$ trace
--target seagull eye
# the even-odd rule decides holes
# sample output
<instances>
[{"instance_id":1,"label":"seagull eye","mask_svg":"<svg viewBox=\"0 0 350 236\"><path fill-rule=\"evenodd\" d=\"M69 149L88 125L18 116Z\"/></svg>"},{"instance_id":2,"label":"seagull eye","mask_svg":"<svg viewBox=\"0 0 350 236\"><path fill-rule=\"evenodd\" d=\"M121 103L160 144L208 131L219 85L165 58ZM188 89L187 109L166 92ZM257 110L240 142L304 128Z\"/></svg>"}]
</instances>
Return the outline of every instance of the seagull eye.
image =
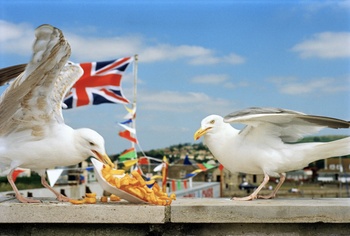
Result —
<instances>
[{"instance_id":1,"label":"seagull eye","mask_svg":"<svg viewBox=\"0 0 350 236\"><path fill-rule=\"evenodd\" d=\"M96 145L94 143L90 141L89 144L92 146Z\"/></svg>"},{"instance_id":2,"label":"seagull eye","mask_svg":"<svg viewBox=\"0 0 350 236\"><path fill-rule=\"evenodd\" d=\"M215 122L215 120L211 120L210 123L210 124L214 124Z\"/></svg>"}]
</instances>

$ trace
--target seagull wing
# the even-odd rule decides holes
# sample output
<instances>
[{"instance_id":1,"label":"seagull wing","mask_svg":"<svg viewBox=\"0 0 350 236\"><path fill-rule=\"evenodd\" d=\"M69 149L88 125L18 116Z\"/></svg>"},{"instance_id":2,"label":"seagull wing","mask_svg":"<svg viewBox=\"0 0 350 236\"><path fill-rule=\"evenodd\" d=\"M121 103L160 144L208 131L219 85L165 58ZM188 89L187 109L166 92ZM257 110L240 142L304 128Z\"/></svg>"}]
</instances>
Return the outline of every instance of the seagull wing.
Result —
<instances>
[{"instance_id":1,"label":"seagull wing","mask_svg":"<svg viewBox=\"0 0 350 236\"><path fill-rule=\"evenodd\" d=\"M10 82L11 80L16 78L17 77L24 71L27 64L19 64L21 65L16 65L0 69L0 86L4 85L5 84Z\"/></svg>"},{"instance_id":2,"label":"seagull wing","mask_svg":"<svg viewBox=\"0 0 350 236\"><path fill-rule=\"evenodd\" d=\"M241 123L247 125L240 133L242 135L247 135L251 133L256 133L273 135L280 138L285 142L295 142L305 135L315 133L326 127L337 129L340 128L350 128L350 122L348 121L337 119L329 117L309 115L303 113L290 110L275 108L262 108L255 107L231 113L224 117L224 121L228 123Z\"/></svg>"},{"instance_id":3,"label":"seagull wing","mask_svg":"<svg viewBox=\"0 0 350 236\"><path fill-rule=\"evenodd\" d=\"M65 65L70 55L70 47L60 30L49 25L42 25L35 30L36 39L33 46L33 54L31 60L26 67L24 72L17 77L10 85L0 98L0 136L28 129L32 129L32 135L41 138L44 134L44 130L47 124L51 122L56 122L63 123L61 111L61 104L64 94L71 85L74 84L75 80L70 82L65 76L66 71L62 69Z\"/></svg>"},{"instance_id":4,"label":"seagull wing","mask_svg":"<svg viewBox=\"0 0 350 236\"><path fill-rule=\"evenodd\" d=\"M52 101L55 101L52 103L53 109L54 107L53 111L55 115L58 119L63 121L62 109L62 105L63 101L67 94L75 83L83 74L83 69L77 64L71 63L73 62L68 62L63 68L60 73L56 81L55 82L55 86L53 91L51 95L52 95Z\"/></svg>"}]
</instances>

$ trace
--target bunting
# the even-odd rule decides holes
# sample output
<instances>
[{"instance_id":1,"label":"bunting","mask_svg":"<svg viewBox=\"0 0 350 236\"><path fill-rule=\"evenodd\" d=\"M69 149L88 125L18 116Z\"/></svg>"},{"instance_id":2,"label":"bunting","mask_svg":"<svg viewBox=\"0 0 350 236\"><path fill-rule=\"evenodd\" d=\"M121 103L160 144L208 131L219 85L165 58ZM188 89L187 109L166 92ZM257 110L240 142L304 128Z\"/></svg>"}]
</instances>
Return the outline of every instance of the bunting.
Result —
<instances>
[{"instance_id":1,"label":"bunting","mask_svg":"<svg viewBox=\"0 0 350 236\"><path fill-rule=\"evenodd\" d=\"M129 130L124 130L126 131L121 131L119 132L119 136L121 136L121 137L126 139L134 143L138 143L137 139L132 136Z\"/></svg>"},{"instance_id":2,"label":"bunting","mask_svg":"<svg viewBox=\"0 0 350 236\"><path fill-rule=\"evenodd\" d=\"M126 150L120 154L119 158L121 161L125 161L127 159L131 159L136 158L137 155L136 154L135 148L130 148Z\"/></svg>"},{"instance_id":3,"label":"bunting","mask_svg":"<svg viewBox=\"0 0 350 236\"><path fill-rule=\"evenodd\" d=\"M61 175L64 169L49 169L46 171L48 179L50 183L50 186L53 187Z\"/></svg>"},{"instance_id":4,"label":"bunting","mask_svg":"<svg viewBox=\"0 0 350 236\"><path fill-rule=\"evenodd\" d=\"M128 171L132 166L136 164L138 160L136 159L132 160L127 160L123 162L123 166L124 164L123 169L126 171Z\"/></svg>"},{"instance_id":5,"label":"bunting","mask_svg":"<svg viewBox=\"0 0 350 236\"><path fill-rule=\"evenodd\" d=\"M22 169L15 169L12 174L12 178L14 182L15 182L19 174L20 174L25 171Z\"/></svg>"},{"instance_id":6,"label":"bunting","mask_svg":"<svg viewBox=\"0 0 350 236\"><path fill-rule=\"evenodd\" d=\"M126 106L124 106L127 111L128 111L127 115L124 116L124 119L128 119L128 120L132 119L131 120L136 118L136 105L131 109Z\"/></svg>"},{"instance_id":7,"label":"bunting","mask_svg":"<svg viewBox=\"0 0 350 236\"><path fill-rule=\"evenodd\" d=\"M189 159L188 155L186 155L183 163L185 165L192 165L191 161Z\"/></svg>"},{"instance_id":8,"label":"bunting","mask_svg":"<svg viewBox=\"0 0 350 236\"><path fill-rule=\"evenodd\" d=\"M197 163L197 165L202 171L206 171L207 169L203 164L199 163Z\"/></svg>"},{"instance_id":9,"label":"bunting","mask_svg":"<svg viewBox=\"0 0 350 236\"><path fill-rule=\"evenodd\" d=\"M207 171L208 170L214 168L215 168L215 166L207 163L203 163L203 164Z\"/></svg>"},{"instance_id":10,"label":"bunting","mask_svg":"<svg viewBox=\"0 0 350 236\"><path fill-rule=\"evenodd\" d=\"M124 128L124 129L129 131L130 133L135 134L136 134L136 130L133 128L124 124L120 123L119 124L120 126Z\"/></svg>"},{"instance_id":11,"label":"bunting","mask_svg":"<svg viewBox=\"0 0 350 236\"><path fill-rule=\"evenodd\" d=\"M141 165L149 165L150 163L147 157L140 157L138 160L138 164Z\"/></svg>"}]
</instances>

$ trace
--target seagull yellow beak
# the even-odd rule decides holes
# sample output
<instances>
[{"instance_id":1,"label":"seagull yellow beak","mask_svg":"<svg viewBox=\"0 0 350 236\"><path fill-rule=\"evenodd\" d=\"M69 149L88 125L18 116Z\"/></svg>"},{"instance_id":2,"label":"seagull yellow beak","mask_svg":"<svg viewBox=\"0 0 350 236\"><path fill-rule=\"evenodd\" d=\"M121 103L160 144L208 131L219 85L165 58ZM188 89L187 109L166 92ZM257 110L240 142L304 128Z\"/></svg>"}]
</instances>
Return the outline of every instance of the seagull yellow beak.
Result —
<instances>
[{"instance_id":1,"label":"seagull yellow beak","mask_svg":"<svg viewBox=\"0 0 350 236\"><path fill-rule=\"evenodd\" d=\"M211 127L209 127L205 129L200 128L195 132L194 136L194 140L197 140L202 136L207 133L210 128L211 130Z\"/></svg>"},{"instance_id":2,"label":"seagull yellow beak","mask_svg":"<svg viewBox=\"0 0 350 236\"><path fill-rule=\"evenodd\" d=\"M108 165L113 168L114 168L114 164L113 163L110 159L108 155L104 153L105 154L100 154L100 153L94 150L92 151L100 161Z\"/></svg>"}]
</instances>

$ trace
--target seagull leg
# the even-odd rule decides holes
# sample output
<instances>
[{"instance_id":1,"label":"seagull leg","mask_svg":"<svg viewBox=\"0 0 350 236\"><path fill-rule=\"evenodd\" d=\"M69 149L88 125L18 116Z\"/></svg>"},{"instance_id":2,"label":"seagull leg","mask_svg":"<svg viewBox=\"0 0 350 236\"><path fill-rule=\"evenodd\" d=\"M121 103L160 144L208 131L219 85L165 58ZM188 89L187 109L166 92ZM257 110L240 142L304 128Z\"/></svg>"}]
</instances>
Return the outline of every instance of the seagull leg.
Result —
<instances>
[{"instance_id":1,"label":"seagull leg","mask_svg":"<svg viewBox=\"0 0 350 236\"><path fill-rule=\"evenodd\" d=\"M47 182L45 178L45 174L44 174L42 175L41 176L41 181L42 185L48 189L56 195L58 201L65 202L67 202L71 199L67 197L58 192L51 187Z\"/></svg>"},{"instance_id":2,"label":"seagull leg","mask_svg":"<svg viewBox=\"0 0 350 236\"><path fill-rule=\"evenodd\" d=\"M237 200L244 201L253 200L257 198L258 194L264 186L268 183L269 179L269 177L266 173L264 176L264 180L263 181L255 191L250 195L246 197L240 198L234 197L230 200Z\"/></svg>"},{"instance_id":3,"label":"seagull leg","mask_svg":"<svg viewBox=\"0 0 350 236\"><path fill-rule=\"evenodd\" d=\"M16 197L20 202L25 203L38 203L42 202L40 200L30 199L23 197L18 190L13 180L12 175L15 169L12 169L8 175L7 176L8 181L12 187L15 193Z\"/></svg>"},{"instance_id":4,"label":"seagull leg","mask_svg":"<svg viewBox=\"0 0 350 236\"><path fill-rule=\"evenodd\" d=\"M286 177L285 178L285 173L278 174L280 175L280 180L276 187L272 193L266 196L258 195L258 198L261 199L271 199L276 197L276 194L277 192L284 182Z\"/></svg>"}]
</instances>

